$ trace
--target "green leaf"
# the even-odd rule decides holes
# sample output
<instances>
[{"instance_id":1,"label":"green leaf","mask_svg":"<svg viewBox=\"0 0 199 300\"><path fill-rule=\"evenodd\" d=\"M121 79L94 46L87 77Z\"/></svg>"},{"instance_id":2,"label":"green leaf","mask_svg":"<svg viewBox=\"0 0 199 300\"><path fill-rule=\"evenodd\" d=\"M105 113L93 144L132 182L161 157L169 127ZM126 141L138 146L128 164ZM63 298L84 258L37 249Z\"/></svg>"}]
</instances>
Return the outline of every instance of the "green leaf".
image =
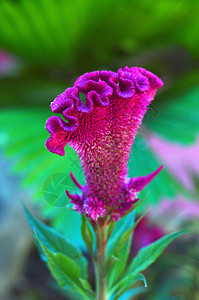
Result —
<instances>
[{"instance_id":1,"label":"green leaf","mask_svg":"<svg viewBox=\"0 0 199 300\"><path fill-rule=\"evenodd\" d=\"M127 241L121 248L118 252L118 254L116 258L113 253L111 260L108 261L107 268L107 282L108 290L109 290L113 287L115 283L124 271L126 267L126 263L127 263L130 250L131 240L131 238L130 237Z\"/></svg>"},{"instance_id":2,"label":"green leaf","mask_svg":"<svg viewBox=\"0 0 199 300\"><path fill-rule=\"evenodd\" d=\"M1 78L0 83L0 88L1 104L6 106L11 105L36 105L40 107L42 105L46 105L46 107L50 107L49 106L50 101L54 99L59 94L67 88L67 85L65 81L59 81L56 79L46 79L40 76L28 73L28 71L24 72L25 73L20 74L16 77L11 77ZM12 89L9 88L12 86Z\"/></svg>"},{"instance_id":3,"label":"green leaf","mask_svg":"<svg viewBox=\"0 0 199 300\"><path fill-rule=\"evenodd\" d=\"M134 220L134 216L135 216L134 212L132 212L127 215L123 217L120 221L116 223L113 233L108 242L107 255L108 259L106 265L108 272L107 281L108 279L108 289L110 289L124 270L125 269L129 254L130 250L131 240L131 235L132 231L136 225L135 226Z\"/></svg>"},{"instance_id":4,"label":"green leaf","mask_svg":"<svg viewBox=\"0 0 199 300\"><path fill-rule=\"evenodd\" d=\"M136 3L136 11L134 1L125 1L125 5L120 1L115 1L111 0L107 1L84 1L76 0L72 2L68 1L60 0L58 6L56 0L27 0L15 1L1 0L0 5L1 16L0 21L0 46L24 58L30 63L43 67L58 67L64 69L85 71L85 69L101 66L113 60L120 52L130 54L142 53L146 49L151 50L169 46L174 43L185 49L197 58L199 45L198 38L198 18L199 6L197 2L194 3L194 11L192 2L189 3L185 0L176 0L174 6L171 0L163 4L160 0L156 1L156 5L152 7L150 1ZM186 24L182 23L186 18ZM96 34L100 31L101 34Z\"/></svg>"},{"instance_id":5,"label":"green leaf","mask_svg":"<svg viewBox=\"0 0 199 300\"><path fill-rule=\"evenodd\" d=\"M109 289L113 286L116 281L117 283L117 279L121 277L126 267L126 263L128 262L128 258L130 251L131 244L133 231L142 218L147 214L145 213L126 231L125 231L118 241L118 244L117 244L113 253L111 257L112 258L108 260L107 264L107 268L111 270L108 273L108 287Z\"/></svg>"},{"instance_id":6,"label":"green leaf","mask_svg":"<svg viewBox=\"0 0 199 300\"><path fill-rule=\"evenodd\" d=\"M119 252L121 248L125 245L129 238L131 239L131 234L132 236L133 231L136 227L137 225L142 219L146 214L147 212L145 213L137 220L136 221L132 226L131 228L124 232L122 236L118 242L117 247L116 245L115 250L113 254L113 255L117 257Z\"/></svg>"},{"instance_id":7,"label":"green leaf","mask_svg":"<svg viewBox=\"0 0 199 300\"><path fill-rule=\"evenodd\" d=\"M195 86L187 89L183 94L181 91L181 87L179 87L179 92L175 95L167 95L167 98L165 99L166 96L160 97L154 103L158 112L156 117L152 118L148 118L146 121L147 127L151 130L172 141L177 142L183 144L189 143L193 143L196 139L198 131L199 125L199 104L198 100L199 96L199 86Z\"/></svg>"},{"instance_id":8,"label":"green leaf","mask_svg":"<svg viewBox=\"0 0 199 300\"><path fill-rule=\"evenodd\" d=\"M115 221L111 221L111 223L110 223L108 228L107 231L107 242L109 240L110 236L111 236L116 222Z\"/></svg>"},{"instance_id":9,"label":"green leaf","mask_svg":"<svg viewBox=\"0 0 199 300\"><path fill-rule=\"evenodd\" d=\"M119 241L124 233L125 232L134 224L135 220L135 214L136 213L132 212L122 218L117 222L116 223L107 245L107 258L114 254L115 249L117 246Z\"/></svg>"},{"instance_id":10,"label":"green leaf","mask_svg":"<svg viewBox=\"0 0 199 300\"><path fill-rule=\"evenodd\" d=\"M81 278L79 278L80 282L81 282L82 286L86 292L90 295L91 298L92 296L92 299L95 299L95 294L91 288L91 287L88 281Z\"/></svg>"},{"instance_id":11,"label":"green leaf","mask_svg":"<svg viewBox=\"0 0 199 300\"><path fill-rule=\"evenodd\" d=\"M42 243L37 234L35 230L35 235L47 259L50 270L62 288L71 288L83 297L85 297L82 299L90 299L82 288L81 283L79 279L81 275L79 266L75 261L61 253L56 253L51 251Z\"/></svg>"},{"instance_id":12,"label":"green leaf","mask_svg":"<svg viewBox=\"0 0 199 300\"><path fill-rule=\"evenodd\" d=\"M87 261L80 251L70 240L70 239L61 234L54 229L49 226L48 226L41 222L30 214L24 204L24 208L28 221L33 232L33 234L35 230L40 241L40 242L52 252L56 254L57 253L61 253L65 255L76 262L78 264L81 271L81 277L84 279L88 278L87 277Z\"/></svg>"},{"instance_id":13,"label":"green leaf","mask_svg":"<svg viewBox=\"0 0 199 300\"><path fill-rule=\"evenodd\" d=\"M89 226L88 221L84 215L82 215L82 220L81 231L83 239L92 257L94 258L93 247L93 241L94 243L93 235Z\"/></svg>"},{"instance_id":14,"label":"green leaf","mask_svg":"<svg viewBox=\"0 0 199 300\"><path fill-rule=\"evenodd\" d=\"M147 246L142 248L129 266L126 273L128 274L128 273L132 272L135 274L145 270L147 268L157 259L166 247L176 238L188 232L189 231L178 231L180 232L175 232L163 237L157 241Z\"/></svg>"},{"instance_id":15,"label":"green leaf","mask_svg":"<svg viewBox=\"0 0 199 300\"><path fill-rule=\"evenodd\" d=\"M142 294L146 292L146 288L144 287L138 286L140 287L132 288L129 290L128 290L121 295L118 299L120 300L133 299L133 297L137 297L135 296Z\"/></svg>"},{"instance_id":16,"label":"green leaf","mask_svg":"<svg viewBox=\"0 0 199 300\"><path fill-rule=\"evenodd\" d=\"M118 298L128 290L133 288L132 287L137 281L141 281L143 282L145 287L147 287L147 284L146 279L144 275L140 273L136 274L132 273L130 273L127 275L118 282L111 291L111 293L115 293L116 290L117 292L114 297L114 300L120 299Z\"/></svg>"},{"instance_id":17,"label":"green leaf","mask_svg":"<svg viewBox=\"0 0 199 300\"><path fill-rule=\"evenodd\" d=\"M45 124L46 120L51 114L49 109L31 107L31 108L2 109L0 113L0 149L4 150L7 156L12 158L12 162L14 166L12 169L15 173L20 174L22 179L22 186L33 194L33 200L39 203L44 217L53 223L57 229L67 234L71 238L75 237L79 245L84 246L80 231L81 225L81 219L78 213L69 211L65 207L69 201L64 191L68 189L72 192L77 190L68 173L72 170L79 182L84 183L81 167L77 155L74 150L67 146L66 149L66 155L63 157L49 153L44 144L49 135L45 128ZM64 185L61 183L56 187L56 192L65 197L65 204L62 208L53 206L45 194L47 190L47 186L51 179L58 174L66 175ZM71 226L71 221L72 223L75 217L76 226ZM12 119L12 122L7 121Z\"/></svg>"}]
</instances>

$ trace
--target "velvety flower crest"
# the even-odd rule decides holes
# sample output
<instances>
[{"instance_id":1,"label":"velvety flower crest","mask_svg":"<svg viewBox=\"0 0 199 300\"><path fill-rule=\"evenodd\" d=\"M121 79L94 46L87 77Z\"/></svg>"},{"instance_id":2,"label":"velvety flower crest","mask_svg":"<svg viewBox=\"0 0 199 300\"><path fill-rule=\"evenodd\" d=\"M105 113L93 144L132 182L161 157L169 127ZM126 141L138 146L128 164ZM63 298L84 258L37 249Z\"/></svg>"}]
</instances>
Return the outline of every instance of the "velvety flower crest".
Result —
<instances>
[{"instance_id":1,"label":"velvety flower crest","mask_svg":"<svg viewBox=\"0 0 199 300\"><path fill-rule=\"evenodd\" d=\"M97 71L84 74L77 79L73 87L68 88L55 99L51 104L51 109L54 113L61 114L63 118L56 116L52 116L47 120L46 128L50 134L50 138L46 142L46 146L49 151L61 155L65 154L64 148L68 144L76 150L79 156L84 171L86 182L86 186L81 186L71 173L71 178L81 191L80 195L76 194L72 195L66 190L67 195L71 200L76 210L90 218L94 221L100 218L106 217L108 213L112 219L117 220L130 209L138 199L137 195L160 171L161 167L153 173L145 177L128 179L127 174L127 164L131 148L137 131L146 111L156 92L163 84L160 78L145 69L136 67L126 67L123 69L119 69L117 73L110 71Z\"/></svg>"}]
</instances>

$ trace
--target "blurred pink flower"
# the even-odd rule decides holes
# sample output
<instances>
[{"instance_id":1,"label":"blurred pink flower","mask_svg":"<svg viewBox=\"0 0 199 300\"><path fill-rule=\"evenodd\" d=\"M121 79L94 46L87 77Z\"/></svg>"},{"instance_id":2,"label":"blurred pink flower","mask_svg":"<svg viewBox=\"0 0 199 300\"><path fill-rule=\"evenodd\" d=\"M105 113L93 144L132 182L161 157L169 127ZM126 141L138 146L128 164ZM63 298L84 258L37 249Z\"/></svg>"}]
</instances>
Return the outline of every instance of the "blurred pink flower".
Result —
<instances>
[{"instance_id":1,"label":"blurred pink flower","mask_svg":"<svg viewBox=\"0 0 199 300\"><path fill-rule=\"evenodd\" d=\"M15 62L13 58L10 54L7 53L2 50L0 50L0 77L4 75L5 74L6 74L15 66Z\"/></svg>"},{"instance_id":2,"label":"blurred pink flower","mask_svg":"<svg viewBox=\"0 0 199 300\"><path fill-rule=\"evenodd\" d=\"M181 227L184 223L188 221L192 221L195 219L199 219L199 203L195 201L191 200L189 200L180 195L180 196L177 197L171 200L167 199L162 200L158 206L153 208L153 210L150 214L150 217L151 221L164 227L166 231L175 230L176 230Z\"/></svg>"},{"instance_id":3,"label":"blurred pink flower","mask_svg":"<svg viewBox=\"0 0 199 300\"><path fill-rule=\"evenodd\" d=\"M181 196L180 196L172 200L165 199L156 207L140 221L135 229L132 244L131 251L131 255L135 256L139 250L143 247L148 245L162 237L165 233L171 231L180 229L185 222L199 219L199 203L192 200L188 200Z\"/></svg>"},{"instance_id":4,"label":"blurred pink flower","mask_svg":"<svg viewBox=\"0 0 199 300\"><path fill-rule=\"evenodd\" d=\"M153 151L157 154L161 161L163 161L165 166L169 169L171 173L183 183L186 188L193 191L194 190L193 175L199 176L199 137L196 142L196 143L191 145L185 146L178 145L165 140L158 136L152 135L154 134L150 134L146 137L149 139L150 145Z\"/></svg>"},{"instance_id":5,"label":"blurred pink flower","mask_svg":"<svg viewBox=\"0 0 199 300\"><path fill-rule=\"evenodd\" d=\"M147 214L138 224L135 229L132 242L131 253L132 256L135 256L140 249L154 242L160 238L164 235L164 232L163 227L160 226L151 222Z\"/></svg>"}]
</instances>

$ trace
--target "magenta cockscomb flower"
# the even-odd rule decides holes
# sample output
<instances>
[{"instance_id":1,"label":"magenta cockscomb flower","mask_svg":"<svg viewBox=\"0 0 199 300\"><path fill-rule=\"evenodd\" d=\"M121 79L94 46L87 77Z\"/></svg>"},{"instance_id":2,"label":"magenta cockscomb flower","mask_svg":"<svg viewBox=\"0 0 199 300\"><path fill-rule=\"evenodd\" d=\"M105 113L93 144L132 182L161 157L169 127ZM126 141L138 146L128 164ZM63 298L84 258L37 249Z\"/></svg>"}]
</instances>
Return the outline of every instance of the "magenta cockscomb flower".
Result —
<instances>
[{"instance_id":1,"label":"magenta cockscomb flower","mask_svg":"<svg viewBox=\"0 0 199 300\"><path fill-rule=\"evenodd\" d=\"M64 120L56 116L52 116L47 120L46 128L52 136L46 141L46 146L49 151L61 155L65 154L64 149L67 143L76 150L83 166L86 182L86 186L81 186L71 174L71 178L81 191L81 194L72 195L66 190L67 195L71 200L75 209L95 221L99 218L105 218L108 214L112 220L117 220L130 209L138 199L138 192L144 188L160 171L161 167L153 173L145 177L128 179L128 174L127 165L129 155L136 133L141 123L148 106L153 99L156 92L163 84L160 78L142 68L133 67L131 68L126 67L123 69L119 69L117 73L109 71L97 71L84 74L77 79L72 88L68 88L51 103L51 108L54 113L62 114ZM85 101L81 101L82 96L85 96Z\"/></svg>"}]
</instances>

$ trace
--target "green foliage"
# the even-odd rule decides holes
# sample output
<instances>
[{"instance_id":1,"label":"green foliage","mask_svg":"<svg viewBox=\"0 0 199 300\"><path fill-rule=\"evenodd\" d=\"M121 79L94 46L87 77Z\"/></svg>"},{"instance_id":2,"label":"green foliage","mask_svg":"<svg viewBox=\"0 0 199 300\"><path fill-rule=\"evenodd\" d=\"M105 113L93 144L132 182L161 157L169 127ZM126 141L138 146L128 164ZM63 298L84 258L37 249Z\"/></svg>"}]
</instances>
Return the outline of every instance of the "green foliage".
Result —
<instances>
[{"instance_id":1,"label":"green foliage","mask_svg":"<svg viewBox=\"0 0 199 300\"><path fill-rule=\"evenodd\" d=\"M144 283L145 287L147 286L146 280L143 274L139 274L146 269L158 258L163 251L174 239L183 234L188 232L186 231L179 231L181 232L176 232L168 235L149 245L143 248L139 251L137 255L129 265L125 263L125 267L121 273L116 277L118 280L111 287L109 283L110 294L114 294L114 300L119 299L120 296L128 290L131 290L135 282L141 279ZM119 269L115 269L113 264L113 268L111 269L111 273L117 272ZM108 276L108 279L112 277ZM124 235L127 233L125 231ZM115 282L110 282L113 283Z\"/></svg>"},{"instance_id":2,"label":"green foliage","mask_svg":"<svg viewBox=\"0 0 199 300\"><path fill-rule=\"evenodd\" d=\"M113 255L112 255L110 263L108 264L107 273L108 289L111 289L114 285L123 272L127 263L128 258L130 250L131 240L131 238L130 237L124 245L123 245L118 253L117 257Z\"/></svg>"},{"instance_id":3,"label":"green foliage","mask_svg":"<svg viewBox=\"0 0 199 300\"><path fill-rule=\"evenodd\" d=\"M48 114L47 110L42 108L32 108L30 109L22 109L2 110L0 113L0 148L5 150L7 155L13 158L14 165L13 170L15 172L20 172L23 176L23 187L25 188L29 187L34 196L34 200L39 203L42 208L43 215L52 220L55 226L62 231L66 233L71 237L76 236L78 243L82 243L80 230L81 224L81 218L77 213L69 211L64 207L60 208L52 205L46 201L45 196L46 189L51 177L58 174L68 175L63 185L62 183L55 192L62 195L66 189L70 189L75 190L76 188L69 176L69 172L72 170L78 180L82 183L84 183L80 164L76 153L71 148L67 147L66 151L67 153L65 157L60 157L56 155L53 155L46 150L44 143L49 135L44 127ZM75 214L76 226L67 226L71 221ZM65 206L69 202L65 194Z\"/></svg>"},{"instance_id":4,"label":"green foliage","mask_svg":"<svg viewBox=\"0 0 199 300\"><path fill-rule=\"evenodd\" d=\"M48 226L41 222L33 216L30 213L24 205L24 209L30 226L33 232L33 233L37 232L37 239L39 239L39 244L45 245L46 248L53 253L62 253L66 255L69 259L73 260L78 264L82 279L87 279L87 262L86 260L79 249L73 244L71 240L55 230L49 226ZM43 249L43 245L40 249L41 250ZM43 255L43 250L42 253ZM45 250L44 253L45 255Z\"/></svg>"},{"instance_id":5,"label":"green foliage","mask_svg":"<svg viewBox=\"0 0 199 300\"><path fill-rule=\"evenodd\" d=\"M85 298L82 298L86 300L89 299L93 299L89 296L87 296L87 294L82 287L82 280L81 282L79 278L81 278L80 269L79 265L73 260L65 255L61 253L57 252L55 253L49 250L41 241L37 235L35 230L35 235L43 251L46 256L50 270L62 288L68 288L68 287L83 297ZM86 280L83 280L84 284L85 287L85 284L87 288L88 290L89 285L88 283L86 284Z\"/></svg>"},{"instance_id":6,"label":"green foliage","mask_svg":"<svg viewBox=\"0 0 199 300\"><path fill-rule=\"evenodd\" d=\"M118 222L116 222L112 233L110 239L108 240L107 251L107 258L110 258L112 254L113 255L116 248L117 248L118 242L126 231L134 225L135 219L135 215L134 211L120 219Z\"/></svg>"},{"instance_id":7,"label":"green foliage","mask_svg":"<svg viewBox=\"0 0 199 300\"><path fill-rule=\"evenodd\" d=\"M134 54L142 52L144 49L157 48L161 48L174 42L178 45L183 46L188 49L196 57L198 57L198 27L199 23L198 19L199 5L197 1L177 0L174 2L170 0L163 3L161 0L156 1L156 5L151 5L151 1L148 0L139 2L126 0L122 1L105 0L101 1L79 0L72 1L58 0L22 0L18 1L2 0L0 4L1 17L0 22L0 46L11 51L24 58L30 63L40 66L66 68L87 71L89 66L90 68L102 66L115 57L119 51L127 51Z\"/></svg>"},{"instance_id":8,"label":"green foliage","mask_svg":"<svg viewBox=\"0 0 199 300\"><path fill-rule=\"evenodd\" d=\"M91 287L88 281L81 278L79 278L80 281L84 290L86 291L91 298L91 299L95 299L95 294L91 288Z\"/></svg>"},{"instance_id":9,"label":"green foliage","mask_svg":"<svg viewBox=\"0 0 199 300\"><path fill-rule=\"evenodd\" d=\"M175 232L170 234L147 246L142 248L138 253L136 257L135 257L130 265L127 270L127 273L132 272L135 274L144 270L150 266L160 255L163 251L173 240L179 236L188 232L189 231L178 231L180 232Z\"/></svg>"},{"instance_id":10,"label":"green foliage","mask_svg":"<svg viewBox=\"0 0 199 300\"><path fill-rule=\"evenodd\" d=\"M149 266L158 258L163 251L174 239L188 231L182 231L173 233L166 236L153 243L148 246L142 248L132 262L129 261L129 254L131 243L133 231L138 223L142 217L135 222L134 219L134 212L132 212L121 219L116 225L118 225L114 229L110 239L108 240L107 253L107 261L106 265L107 271L108 286L109 294L113 296L114 294L114 300L119 299L121 295L127 291L132 289L135 282L142 280L146 287L146 280L144 276L139 273L143 271Z\"/></svg>"},{"instance_id":11,"label":"green foliage","mask_svg":"<svg viewBox=\"0 0 199 300\"><path fill-rule=\"evenodd\" d=\"M82 220L81 231L82 237L93 259L94 257L93 247L94 241L93 234L89 225L89 223L87 219L83 214L82 216Z\"/></svg>"},{"instance_id":12,"label":"green foliage","mask_svg":"<svg viewBox=\"0 0 199 300\"><path fill-rule=\"evenodd\" d=\"M148 277L149 289L146 289L146 295L140 295L139 299L147 299L151 300L168 299L184 300L191 299L197 299L198 293L199 280L198 257L198 246L196 242L197 235L193 234L193 228L191 228L190 234L176 243L163 255L159 258L157 263L150 267L145 273L146 277Z\"/></svg>"},{"instance_id":13,"label":"green foliage","mask_svg":"<svg viewBox=\"0 0 199 300\"><path fill-rule=\"evenodd\" d=\"M142 294L146 292L146 288L142 286L138 286L140 287L133 288L129 290L128 290L122 294L119 298L119 300L133 299L133 297L140 296L138 295Z\"/></svg>"},{"instance_id":14,"label":"green foliage","mask_svg":"<svg viewBox=\"0 0 199 300\"><path fill-rule=\"evenodd\" d=\"M45 104L46 112L50 103L60 92L66 90L67 86L66 82L62 79L63 80L52 78L46 78L44 75L43 77L38 74L31 73L31 70L24 70L22 73L22 71L16 76L11 77L1 78L0 83L0 88L1 104L6 106L11 105L18 105L18 104L27 106L31 106L36 105L39 111L40 106Z\"/></svg>"},{"instance_id":15,"label":"green foliage","mask_svg":"<svg viewBox=\"0 0 199 300\"><path fill-rule=\"evenodd\" d=\"M65 237L54 229L46 225L35 218L30 213L24 205L24 208L28 221L33 232L40 250L46 261L53 275L56 279L62 288L72 290L86 299L93 299L94 294L87 280L87 262L85 258L80 251L69 239Z\"/></svg>"},{"instance_id":16,"label":"green foliage","mask_svg":"<svg viewBox=\"0 0 199 300\"><path fill-rule=\"evenodd\" d=\"M131 263L129 261L129 254L131 242L131 236L135 227L139 221L134 222L134 211L130 213L117 222L111 236L108 241L106 265L108 285L107 286L109 295L114 297L115 300L120 298L127 290L131 290L136 282L142 280L145 286L147 285L145 277L139 272L143 271L157 259L165 248L177 237L188 231L177 232L166 236L153 243L148 246L141 249ZM31 215L24 204L24 209L31 228L38 244L39 248L47 263L51 272L62 288L70 290L78 295L73 294L73 298L83 297L83 299L95 299L95 295L88 282L87 267L86 261L81 252L70 240L52 228L44 224ZM90 252L94 263L96 262L96 251L100 251L100 249L93 251L93 244L96 242L91 229L87 223L88 222L83 216L82 221L82 231L83 237Z\"/></svg>"},{"instance_id":17,"label":"green foliage","mask_svg":"<svg viewBox=\"0 0 199 300\"><path fill-rule=\"evenodd\" d=\"M195 86L191 88L183 92L183 95L179 89L179 95L174 97L170 95L165 99L158 99L160 102L157 107L159 116L157 118L149 119L147 123L149 129L167 138L172 141L179 141L181 144L194 142L196 136L198 132L199 126L199 113L198 104L199 90L199 86Z\"/></svg>"},{"instance_id":18,"label":"green foliage","mask_svg":"<svg viewBox=\"0 0 199 300\"><path fill-rule=\"evenodd\" d=\"M131 237L133 232L137 225L142 219L146 214L147 213L143 214L140 218L136 220L132 226L127 230L126 230L118 241L117 245L115 247L113 256L114 255L116 258L118 254L121 249L125 244L126 247L126 242L130 239L131 241Z\"/></svg>"},{"instance_id":19,"label":"green foliage","mask_svg":"<svg viewBox=\"0 0 199 300\"><path fill-rule=\"evenodd\" d=\"M135 223L134 218L134 212L131 212L131 213L124 217L122 219L124 227L120 224L118 225L120 225L122 229L120 233L115 233L112 239L109 240L108 247L108 258L107 262L108 276L108 288L111 289L114 285L114 284L121 275L123 272L126 266L129 257L131 244L132 240L132 235L135 228L143 216L139 218ZM118 228L117 231L119 231ZM112 251L109 250L111 249Z\"/></svg>"},{"instance_id":20,"label":"green foliage","mask_svg":"<svg viewBox=\"0 0 199 300\"><path fill-rule=\"evenodd\" d=\"M112 293L116 290L118 290L119 291L115 294L114 299L115 300L119 299L121 295L125 293L127 290L131 289L131 288L137 281L141 281L143 282L145 287L147 287L147 284L145 276L143 274L139 273L135 275L130 273L131 274L127 274L120 282L115 285L112 291Z\"/></svg>"}]
</instances>

